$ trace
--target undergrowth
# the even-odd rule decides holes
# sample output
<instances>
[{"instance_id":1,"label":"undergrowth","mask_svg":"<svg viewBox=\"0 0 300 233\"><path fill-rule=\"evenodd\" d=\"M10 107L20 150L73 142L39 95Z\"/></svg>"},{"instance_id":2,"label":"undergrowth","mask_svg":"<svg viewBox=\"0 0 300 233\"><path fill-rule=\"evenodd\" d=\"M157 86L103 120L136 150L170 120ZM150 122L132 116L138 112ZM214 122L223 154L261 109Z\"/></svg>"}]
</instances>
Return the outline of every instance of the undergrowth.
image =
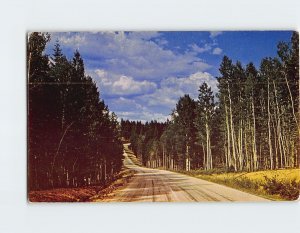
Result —
<instances>
[{"instance_id":1,"label":"undergrowth","mask_svg":"<svg viewBox=\"0 0 300 233\"><path fill-rule=\"evenodd\" d=\"M229 172L223 169L213 169L211 170L206 170L182 171L182 173L192 176L210 181L221 184L244 191L265 197L270 199L277 200L296 200L299 198L300 186L300 169L290 169L268 170L253 172Z\"/></svg>"}]
</instances>

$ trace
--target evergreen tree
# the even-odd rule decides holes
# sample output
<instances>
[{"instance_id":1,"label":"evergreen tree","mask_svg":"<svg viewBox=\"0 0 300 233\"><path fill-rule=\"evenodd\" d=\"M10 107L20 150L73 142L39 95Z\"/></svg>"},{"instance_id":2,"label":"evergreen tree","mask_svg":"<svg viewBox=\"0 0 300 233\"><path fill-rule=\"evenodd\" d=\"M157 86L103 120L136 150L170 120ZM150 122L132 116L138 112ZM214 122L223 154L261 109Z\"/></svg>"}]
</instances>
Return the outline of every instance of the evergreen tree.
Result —
<instances>
[{"instance_id":1,"label":"evergreen tree","mask_svg":"<svg viewBox=\"0 0 300 233\"><path fill-rule=\"evenodd\" d=\"M34 33L29 35L28 46L28 61L29 97L28 101L29 109L28 123L29 145L29 166L28 170L30 190L64 187L77 187L89 185L105 185L113 180L121 168L123 149L121 139L119 124L114 113L110 113L108 108L100 98L98 90L91 77L84 75L84 64L79 52L75 52L73 60L69 62L63 54L58 42L54 45L54 50L51 60L43 51L49 39L48 34Z\"/></svg>"},{"instance_id":2,"label":"evergreen tree","mask_svg":"<svg viewBox=\"0 0 300 233\"><path fill-rule=\"evenodd\" d=\"M203 147L203 154L204 160L203 167L206 169L213 169L213 161L211 140L212 132L212 126L215 106L213 93L210 87L204 82L199 88L199 93L197 105L196 118L195 124L197 128L199 144Z\"/></svg>"}]
</instances>

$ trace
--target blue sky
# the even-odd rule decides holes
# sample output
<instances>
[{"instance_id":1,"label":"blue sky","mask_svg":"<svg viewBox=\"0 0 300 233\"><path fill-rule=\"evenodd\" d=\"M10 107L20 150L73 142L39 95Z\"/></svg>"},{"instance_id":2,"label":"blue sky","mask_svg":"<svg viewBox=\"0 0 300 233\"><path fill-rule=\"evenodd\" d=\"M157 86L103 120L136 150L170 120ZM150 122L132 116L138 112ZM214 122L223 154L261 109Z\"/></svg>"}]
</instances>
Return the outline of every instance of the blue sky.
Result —
<instances>
[{"instance_id":1,"label":"blue sky","mask_svg":"<svg viewBox=\"0 0 300 233\"><path fill-rule=\"evenodd\" d=\"M51 42L47 45L46 52L51 55L54 43L58 39L64 53L70 60L77 48L82 55L85 65L86 73L94 79L100 91L100 95L111 111L115 112L119 118L146 121L152 120L165 121L174 108L179 97L185 94L190 94L193 98L197 98L197 90L204 81L209 84L216 93L217 83L216 78L219 74L219 66L223 56L227 54L234 62L240 60L244 66L251 61L258 67L262 58L276 56L278 41L289 41L292 33L291 31L231 31L219 32L215 31L191 32L151 32L67 32L51 33Z\"/></svg>"}]
</instances>

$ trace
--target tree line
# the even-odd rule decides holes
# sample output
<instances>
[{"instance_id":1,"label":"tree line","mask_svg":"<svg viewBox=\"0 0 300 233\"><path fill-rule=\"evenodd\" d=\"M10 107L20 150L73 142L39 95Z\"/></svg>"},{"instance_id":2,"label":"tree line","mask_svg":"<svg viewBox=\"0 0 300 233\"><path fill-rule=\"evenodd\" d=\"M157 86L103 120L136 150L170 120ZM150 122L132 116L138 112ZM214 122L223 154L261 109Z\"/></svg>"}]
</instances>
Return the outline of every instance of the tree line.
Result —
<instances>
[{"instance_id":1,"label":"tree line","mask_svg":"<svg viewBox=\"0 0 300 233\"><path fill-rule=\"evenodd\" d=\"M161 123L156 121L152 121L144 123L140 121L133 121L125 120L121 119L121 129L122 135L126 141L130 141L130 148L139 159L141 161L142 161L144 166L149 166L150 161L153 162L157 162L157 166L161 166L158 160L154 159L158 156L157 155L159 147L159 143L161 136L165 129L168 123Z\"/></svg>"},{"instance_id":2,"label":"tree line","mask_svg":"<svg viewBox=\"0 0 300 233\"><path fill-rule=\"evenodd\" d=\"M177 103L169 121L159 127L159 123L147 123L142 133L135 129L139 123L123 121L121 125L123 134L126 127L131 124L133 125L131 136L128 136L128 129L125 136L131 140L131 144L134 151L142 160L144 165L151 167L162 167L168 169L188 170L201 168L206 169L222 168L228 171L252 171L266 169L273 169L299 167L300 160L299 141L300 136L299 119L299 37L298 33L294 32L290 42L280 42L277 47L278 56L273 58L269 57L262 60L258 70L252 62L244 66L238 60L235 64L229 57L224 56L219 69L221 76L217 77L219 93L214 94L208 84L204 82L199 88L198 99L194 100L187 94L181 97Z\"/></svg>"},{"instance_id":3,"label":"tree line","mask_svg":"<svg viewBox=\"0 0 300 233\"><path fill-rule=\"evenodd\" d=\"M123 148L120 135L120 128L115 114L110 112L104 101L99 98L99 92L95 83L85 72L84 63L79 52L75 51L73 58L69 61L62 52L58 41L54 46L52 55L44 54L45 47L50 39L50 34L34 32L28 35L27 48L28 97L28 185L30 190L37 190L61 187L78 187L92 185L105 185L112 181L121 168Z\"/></svg>"}]
</instances>

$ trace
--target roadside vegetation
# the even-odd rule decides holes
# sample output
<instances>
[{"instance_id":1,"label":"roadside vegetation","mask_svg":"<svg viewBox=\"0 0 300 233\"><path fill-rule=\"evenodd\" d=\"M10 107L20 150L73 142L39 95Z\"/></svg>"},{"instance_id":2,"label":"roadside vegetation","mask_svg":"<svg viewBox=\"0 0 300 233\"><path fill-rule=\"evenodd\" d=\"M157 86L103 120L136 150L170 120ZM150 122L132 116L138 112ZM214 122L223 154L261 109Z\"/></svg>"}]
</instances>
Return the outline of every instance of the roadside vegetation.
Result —
<instances>
[{"instance_id":1,"label":"roadside vegetation","mask_svg":"<svg viewBox=\"0 0 300 233\"><path fill-rule=\"evenodd\" d=\"M206 170L182 171L182 173L198 178L221 184L244 191L258 195L273 200L295 200L299 198L300 184L300 169L291 169L269 170L260 171L252 172L227 172L221 169L214 169L212 170Z\"/></svg>"}]
</instances>

